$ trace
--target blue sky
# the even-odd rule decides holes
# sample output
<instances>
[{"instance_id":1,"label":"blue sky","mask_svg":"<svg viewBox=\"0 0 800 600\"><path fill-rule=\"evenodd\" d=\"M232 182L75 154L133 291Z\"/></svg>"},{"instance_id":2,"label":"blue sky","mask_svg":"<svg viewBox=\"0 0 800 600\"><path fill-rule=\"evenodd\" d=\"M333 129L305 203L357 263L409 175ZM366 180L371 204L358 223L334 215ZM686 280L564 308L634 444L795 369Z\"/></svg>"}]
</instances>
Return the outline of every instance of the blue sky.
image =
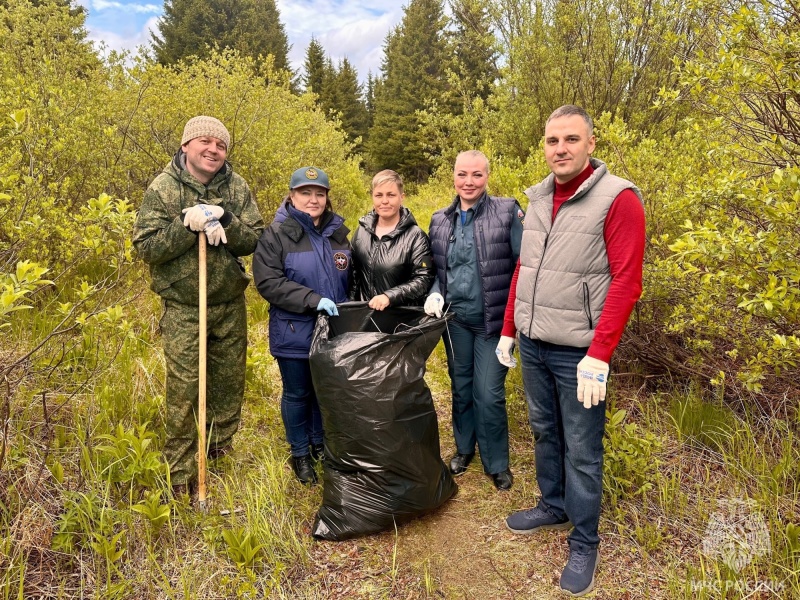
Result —
<instances>
[{"instance_id":1,"label":"blue sky","mask_svg":"<svg viewBox=\"0 0 800 600\"><path fill-rule=\"evenodd\" d=\"M335 62L346 56L354 64L362 81L366 80L368 70L377 73L380 68L383 41L389 29L399 23L402 17L402 2L394 0L276 0L291 47L289 58L294 69L301 68L309 41L313 35L322 45ZM90 40L104 43L110 49L119 50L126 49L134 51L139 45L150 45L150 30L157 31L157 21L163 10L163 3L131 0L77 0L87 11L86 29Z\"/></svg>"}]
</instances>

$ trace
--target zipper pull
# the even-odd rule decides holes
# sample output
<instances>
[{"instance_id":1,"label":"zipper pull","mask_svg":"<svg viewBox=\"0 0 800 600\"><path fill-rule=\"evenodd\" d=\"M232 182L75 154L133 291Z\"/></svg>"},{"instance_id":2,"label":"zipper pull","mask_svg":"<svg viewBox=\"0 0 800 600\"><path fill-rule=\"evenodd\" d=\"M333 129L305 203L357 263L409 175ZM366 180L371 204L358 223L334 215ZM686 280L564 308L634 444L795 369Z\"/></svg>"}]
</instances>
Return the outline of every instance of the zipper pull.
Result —
<instances>
[{"instance_id":1,"label":"zipper pull","mask_svg":"<svg viewBox=\"0 0 800 600\"><path fill-rule=\"evenodd\" d=\"M295 332L295 329L293 324L292 321L289 321L289 326L291 331L294 332Z\"/></svg>"}]
</instances>

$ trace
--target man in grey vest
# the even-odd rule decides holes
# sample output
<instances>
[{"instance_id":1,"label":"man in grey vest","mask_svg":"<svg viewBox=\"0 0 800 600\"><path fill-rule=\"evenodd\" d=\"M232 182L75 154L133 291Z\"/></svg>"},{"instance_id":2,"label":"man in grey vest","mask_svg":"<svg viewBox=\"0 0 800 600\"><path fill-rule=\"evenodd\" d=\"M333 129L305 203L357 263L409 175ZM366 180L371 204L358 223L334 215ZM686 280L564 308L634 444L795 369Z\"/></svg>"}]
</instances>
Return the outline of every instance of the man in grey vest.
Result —
<instances>
[{"instance_id":1,"label":"man in grey vest","mask_svg":"<svg viewBox=\"0 0 800 600\"><path fill-rule=\"evenodd\" d=\"M524 192L530 201L524 225L520 258L514 275L497 355L502 364L510 364L517 330L530 424L534 435L536 474L542 497L534 508L513 513L506 520L507 527L515 533L528 534L547 529L569 529L570 558L562 573L559 587L577 597L592 591L598 560L598 530L602 490L603 439L605 422L605 396L611 358L642 289L642 266L645 238L645 217L640 191L632 183L610 174L604 163L591 157L595 144L592 120L583 108L566 104L552 113L545 126L544 151L551 175Z\"/></svg>"}]
</instances>

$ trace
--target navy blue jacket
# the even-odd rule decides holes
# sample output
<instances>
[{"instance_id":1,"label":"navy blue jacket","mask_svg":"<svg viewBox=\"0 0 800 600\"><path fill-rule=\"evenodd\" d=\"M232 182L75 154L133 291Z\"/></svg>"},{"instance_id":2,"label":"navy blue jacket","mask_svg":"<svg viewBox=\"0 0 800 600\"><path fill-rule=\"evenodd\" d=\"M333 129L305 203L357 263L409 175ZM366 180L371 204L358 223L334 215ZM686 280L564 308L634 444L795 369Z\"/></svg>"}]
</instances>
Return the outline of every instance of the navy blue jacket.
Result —
<instances>
[{"instance_id":1,"label":"navy blue jacket","mask_svg":"<svg viewBox=\"0 0 800 600\"><path fill-rule=\"evenodd\" d=\"M253 259L253 275L258 292L270 303L269 335L270 351L273 356L287 358L308 358L319 301L324 297L339 303L346 301L350 283L351 249L347 237L349 231L342 217L329 211L322 215L319 228L315 227L312 220L307 214L297 210L287 201L278 209L274 221L261 235Z\"/></svg>"},{"instance_id":2,"label":"navy blue jacket","mask_svg":"<svg viewBox=\"0 0 800 600\"><path fill-rule=\"evenodd\" d=\"M474 228L476 257L481 286L485 337L499 336L503 323L505 309L509 294L511 280L519 253L519 243L514 248L511 233L514 220L523 216L520 206L514 198L502 198L485 195L475 206ZM456 197L455 201L448 207L433 214L429 231L433 257L437 272L436 286L447 303L447 256L454 230L460 198Z\"/></svg>"}]
</instances>

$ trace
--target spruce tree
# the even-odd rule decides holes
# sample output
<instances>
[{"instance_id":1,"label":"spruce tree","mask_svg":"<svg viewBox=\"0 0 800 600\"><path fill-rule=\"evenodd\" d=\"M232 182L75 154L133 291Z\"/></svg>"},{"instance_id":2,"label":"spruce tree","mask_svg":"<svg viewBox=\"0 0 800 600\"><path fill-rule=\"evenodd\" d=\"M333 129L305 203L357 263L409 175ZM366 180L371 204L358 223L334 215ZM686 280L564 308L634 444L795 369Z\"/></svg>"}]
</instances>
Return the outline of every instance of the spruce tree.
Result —
<instances>
[{"instance_id":1,"label":"spruce tree","mask_svg":"<svg viewBox=\"0 0 800 600\"><path fill-rule=\"evenodd\" d=\"M335 109L339 114L343 130L347 133L349 141L354 142L360 137L362 141L355 146L354 152L360 154L363 150L364 142L367 132L367 111L363 96L362 87L358 80L358 75L356 70L346 57L340 63L334 79L335 93Z\"/></svg>"},{"instance_id":2,"label":"spruce tree","mask_svg":"<svg viewBox=\"0 0 800 600\"><path fill-rule=\"evenodd\" d=\"M367 146L370 167L374 169L393 168L414 181L424 181L430 174L432 163L426 156L422 137L419 131L420 120L415 111L424 109L429 101L440 98L445 90L446 44L443 33L445 22L441 0L411 0L405 9L402 23L388 34L384 50L381 84L376 88L374 121Z\"/></svg>"},{"instance_id":3,"label":"spruce tree","mask_svg":"<svg viewBox=\"0 0 800 600\"><path fill-rule=\"evenodd\" d=\"M208 56L210 47L217 45L220 49L229 48L235 49L245 56L273 55L275 68L280 69L289 69L288 56L289 48L288 39L275 0L166 0L163 15L158 24L159 34L152 33L152 44L159 63L169 65L193 55L202 58Z\"/></svg>"},{"instance_id":4,"label":"spruce tree","mask_svg":"<svg viewBox=\"0 0 800 600\"><path fill-rule=\"evenodd\" d=\"M453 61L450 68L456 77L457 85L456 92L462 99L453 109L457 113L463 110L464 102L479 97L485 100L489 97L494 83L499 77L497 62L498 55L497 42L491 30L491 20L484 0L451 0L450 5L453 16L454 30L449 33L449 39L452 49Z\"/></svg>"},{"instance_id":5,"label":"spruce tree","mask_svg":"<svg viewBox=\"0 0 800 600\"><path fill-rule=\"evenodd\" d=\"M312 36L312 38L307 48L304 64L304 69L303 82L305 91L315 93L319 97L324 87L326 78L330 74L327 70L326 57L324 49L317 39Z\"/></svg>"},{"instance_id":6,"label":"spruce tree","mask_svg":"<svg viewBox=\"0 0 800 600\"><path fill-rule=\"evenodd\" d=\"M375 97L377 88L380 80L369 71L368 73L365 92L364 94L365 98L365 105L367 116L367 127L368 129L372 127L374 121L375 103Z\"/></svg>"},{"instance_id":7,"label":"spruce tree","mask_svg":"<svg viewBox=\"0 0 800 600\"><path fill-rule=\"evenodd\" d=\"M316 96L315 102L323 111L327 115L338 110L339 106L337 98L336 70L330 57L327 56L322 45L313 37L307 49L304 70L303 83L307 92L313 92Z\"/></svg>"},{"instance_id":8,"label":"spruce tree","mask_svg":"<svg viewBox=\"0 0 800 600\"><path fill-rule=\"evenodd\" d=\"M329 56L325 58L323 84L319 94L318 103L327 114L337 111L339 107L338 91L336 82L337 72L332 60Z\"/></svg>"},{"instance_id":9,"label":"spruce tree","mask_svg":"<svg viewBox=\"0 0 800 600\"><path fill-rule=\"evenodd\" d=\"M489 11L490 0L449 0L452 17L450 24L445 34L449 49L446 71L447 86L442 95L423 112L419 113L421 124L419 133L424 142L426 155L435 167L450 167L458 151L481 146L483 140L491 136L498 115L487 100L493 94L500 75L496 63L498 55L498 42L493 33Z\"/></svg>"},{"instance_id":10,"label":"spruce tree","mask_svg":"<svg viewBox=\"0 0 800 600\"><path fill-rule=\"evenodd\" d=\"M351 142L361 139L352 151L359 154L363 152L363 143L368 127L368 116L361 85L358 80L358 73L350 61L346 57L340 61L338 68L334 67L331 58L326 56L324 49L313 36L306 53L303 81L305 90L316 94L316 103L327 116L337 116L340 120L342 128Z\"/></svg>"}]
</instances>

